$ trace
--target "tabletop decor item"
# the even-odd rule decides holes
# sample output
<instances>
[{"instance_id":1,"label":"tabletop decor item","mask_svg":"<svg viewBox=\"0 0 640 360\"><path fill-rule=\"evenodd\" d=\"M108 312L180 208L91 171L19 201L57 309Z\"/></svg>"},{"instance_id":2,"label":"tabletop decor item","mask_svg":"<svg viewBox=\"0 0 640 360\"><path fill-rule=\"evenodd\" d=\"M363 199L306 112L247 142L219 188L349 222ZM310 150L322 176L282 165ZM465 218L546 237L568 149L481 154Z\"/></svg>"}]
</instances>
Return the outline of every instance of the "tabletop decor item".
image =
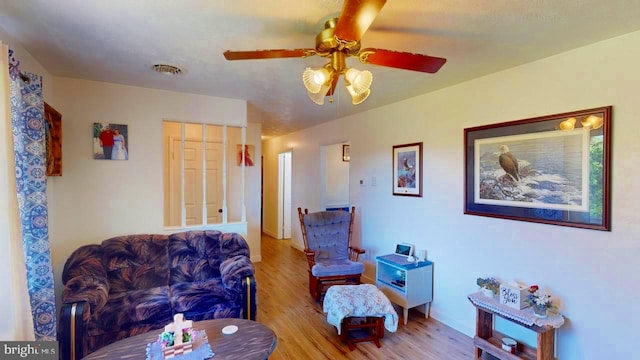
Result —
<instances>
[{"instance_id":1,"label":"tabletop decor item","mask_svg":"<svg viewBox=\"0 0 640 360\"><path fill-rule=\"evenodd\" d=\"M160 342L163 353L165 359L172 358L178 355L189 353L193 350L194 334L191 320L184 320L184 314L176 314L174 317L174 322L165 326L164 332L159 335L158 342Z\"/></svg>"},{"instance_id":2,"label":"tabletop decor item","mask_svg":"<svg viewBox=\"0 0 640 360\"><path fill-rule=\"evenodd\" d=\"M546 318L548 310L552 307L552 303L551 296L548 294L540 291L538 285L531 285L529 288L528 302L532 307L535 315L541 318Z\"/></svg>"},{"instance_id":3,"label":"tabletop decor item","mask_svg":"<svg viewBox=\"0 0 640 360\"><path fill-rule=\"evenodd\" d=\"M480 287L483 294L488 297L493 297L498 293L500 286L500 282L496 279L492 277L483 278L479 276L476 283Z\"/></svg>"},{"instance_id":4,"label":"tabletop decor item","mask_svg":"<svg viewBox=\"0 0 640 360\"><path fill-rule=\"evenodd\" d=\"M485 125L464 129L465 179L465 214L608 231L611 229L610 195L611 151L611 106L602 107L501 123Z\"/></svg>"},{"instance_id":5,"label":"tabletop decor item","mask_svg":"<svg viewBox=\"0 0 640 360\"><path fill-rule=\"evenodd\" d=\"M501 283L499 292L500 292L499 300L501 304L503 304L519 310L529 306L529 304L527 301L528 287L517 282L513 281L507 283Z\"/></svg>"}]
</instances>

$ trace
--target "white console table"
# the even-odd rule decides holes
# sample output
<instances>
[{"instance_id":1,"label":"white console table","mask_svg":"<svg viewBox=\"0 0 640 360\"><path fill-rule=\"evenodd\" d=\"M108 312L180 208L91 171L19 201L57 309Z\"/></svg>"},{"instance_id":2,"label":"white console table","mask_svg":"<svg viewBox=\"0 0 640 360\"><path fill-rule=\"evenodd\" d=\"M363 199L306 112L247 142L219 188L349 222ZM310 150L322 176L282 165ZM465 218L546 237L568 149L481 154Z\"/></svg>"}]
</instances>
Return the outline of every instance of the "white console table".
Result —
<instances>
[{"instance_id":1,"label":"white console table","mask_svg":"<svg viewBox=\"0 0 640 360\"><path fill-rule=\"evenodd\" d=\"M421 305L425 305L425 318L429 317L430 305L433 299L433 263L430 261L408 262L406 257L394 254L390 254L376 257L376 285L389 299L389 300L403 308L404 324L407 325L408 309Z\"/></svg>"}]
</instances>

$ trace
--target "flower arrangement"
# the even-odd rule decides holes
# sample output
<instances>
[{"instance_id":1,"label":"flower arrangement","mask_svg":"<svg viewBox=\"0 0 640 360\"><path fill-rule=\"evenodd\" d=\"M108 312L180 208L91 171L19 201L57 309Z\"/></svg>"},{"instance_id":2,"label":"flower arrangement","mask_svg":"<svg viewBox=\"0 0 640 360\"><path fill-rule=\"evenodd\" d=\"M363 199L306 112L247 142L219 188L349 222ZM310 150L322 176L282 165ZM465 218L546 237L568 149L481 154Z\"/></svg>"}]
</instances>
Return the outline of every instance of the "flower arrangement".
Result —
<instances>
[{"instance_id":1,"label":"flower arrangement","mask_svg":"<svg viewBox=\"0 0 640 360\"><path fill-rule=\"evenodd\" d=\"M500 282L495 278L492 277L484 278L481 277L477 279L477 284L480 288L485 289L491 291L493 294L497 294L499 290L500 286Z\"/></svg>"},{"instance_id":2,"label":"flower arrangement","mask_svg":"<svg viewBox=\"0 0 640 360\"><path fill-rule=\"evenodd\" d=\"M546 316L547 310L551 308L553 304L552 301L551 296L548 294L540 291L538 285L531 285L529 288L529 294L527 299L529 303L532 307L536 315L542 316Z\"/></svg>"}]
</instances>

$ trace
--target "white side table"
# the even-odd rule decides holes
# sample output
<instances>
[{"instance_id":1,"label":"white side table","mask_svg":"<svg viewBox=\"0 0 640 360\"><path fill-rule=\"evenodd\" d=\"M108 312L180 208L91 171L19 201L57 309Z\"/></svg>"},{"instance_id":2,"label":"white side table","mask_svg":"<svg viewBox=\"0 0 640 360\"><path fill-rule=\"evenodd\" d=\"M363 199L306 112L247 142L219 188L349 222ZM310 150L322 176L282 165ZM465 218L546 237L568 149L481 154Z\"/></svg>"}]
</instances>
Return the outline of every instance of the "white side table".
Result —
<instances>
[{"instance_id":1,"label":"white side table","mask_svg":"<svg viewBox=\"0 0 640 360\"><path fill-rule=\"evenodd\" d=\"M421 305L425 305L425 317L429 318L430 305L433 299L433 264L431 261L407 262L405 257L394 254L390 254L376 257L377 266L376 269L376 286L394 303L403 308L404 324L407 325L408 309Z\"/></svg>"}]
</instances>

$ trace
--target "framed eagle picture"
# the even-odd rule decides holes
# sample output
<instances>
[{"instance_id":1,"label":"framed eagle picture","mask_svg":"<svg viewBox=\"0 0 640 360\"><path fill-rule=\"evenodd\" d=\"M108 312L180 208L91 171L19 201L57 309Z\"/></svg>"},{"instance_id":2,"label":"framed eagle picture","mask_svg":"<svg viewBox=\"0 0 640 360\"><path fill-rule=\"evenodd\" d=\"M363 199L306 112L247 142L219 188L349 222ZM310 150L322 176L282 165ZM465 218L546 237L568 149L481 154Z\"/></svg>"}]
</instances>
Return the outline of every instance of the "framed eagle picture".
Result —
<instances>
[{"instance_id":1,"label":"framed eagle picture","mask_svg":"<svg viewBox=\"0 0 640 360\"><path fill-rule=\"evenodd\" d=\"M407 144L397 145L392 146L393 166L393 186L392 195L407 196L422 197L422 152L423 142Z\"/></svg>"},{"instance_id":2,"label":"framed eagle picture","mask_svg":"<svg viewBox=\"0 0 640 360\"><path fill-rule=\"evenodd\" d=\"M464 129L465 179L465 196L464 213L468 214L599 230L610 231L611 116L612 106L603 107Z\"/></svg>"}]
</instances>

